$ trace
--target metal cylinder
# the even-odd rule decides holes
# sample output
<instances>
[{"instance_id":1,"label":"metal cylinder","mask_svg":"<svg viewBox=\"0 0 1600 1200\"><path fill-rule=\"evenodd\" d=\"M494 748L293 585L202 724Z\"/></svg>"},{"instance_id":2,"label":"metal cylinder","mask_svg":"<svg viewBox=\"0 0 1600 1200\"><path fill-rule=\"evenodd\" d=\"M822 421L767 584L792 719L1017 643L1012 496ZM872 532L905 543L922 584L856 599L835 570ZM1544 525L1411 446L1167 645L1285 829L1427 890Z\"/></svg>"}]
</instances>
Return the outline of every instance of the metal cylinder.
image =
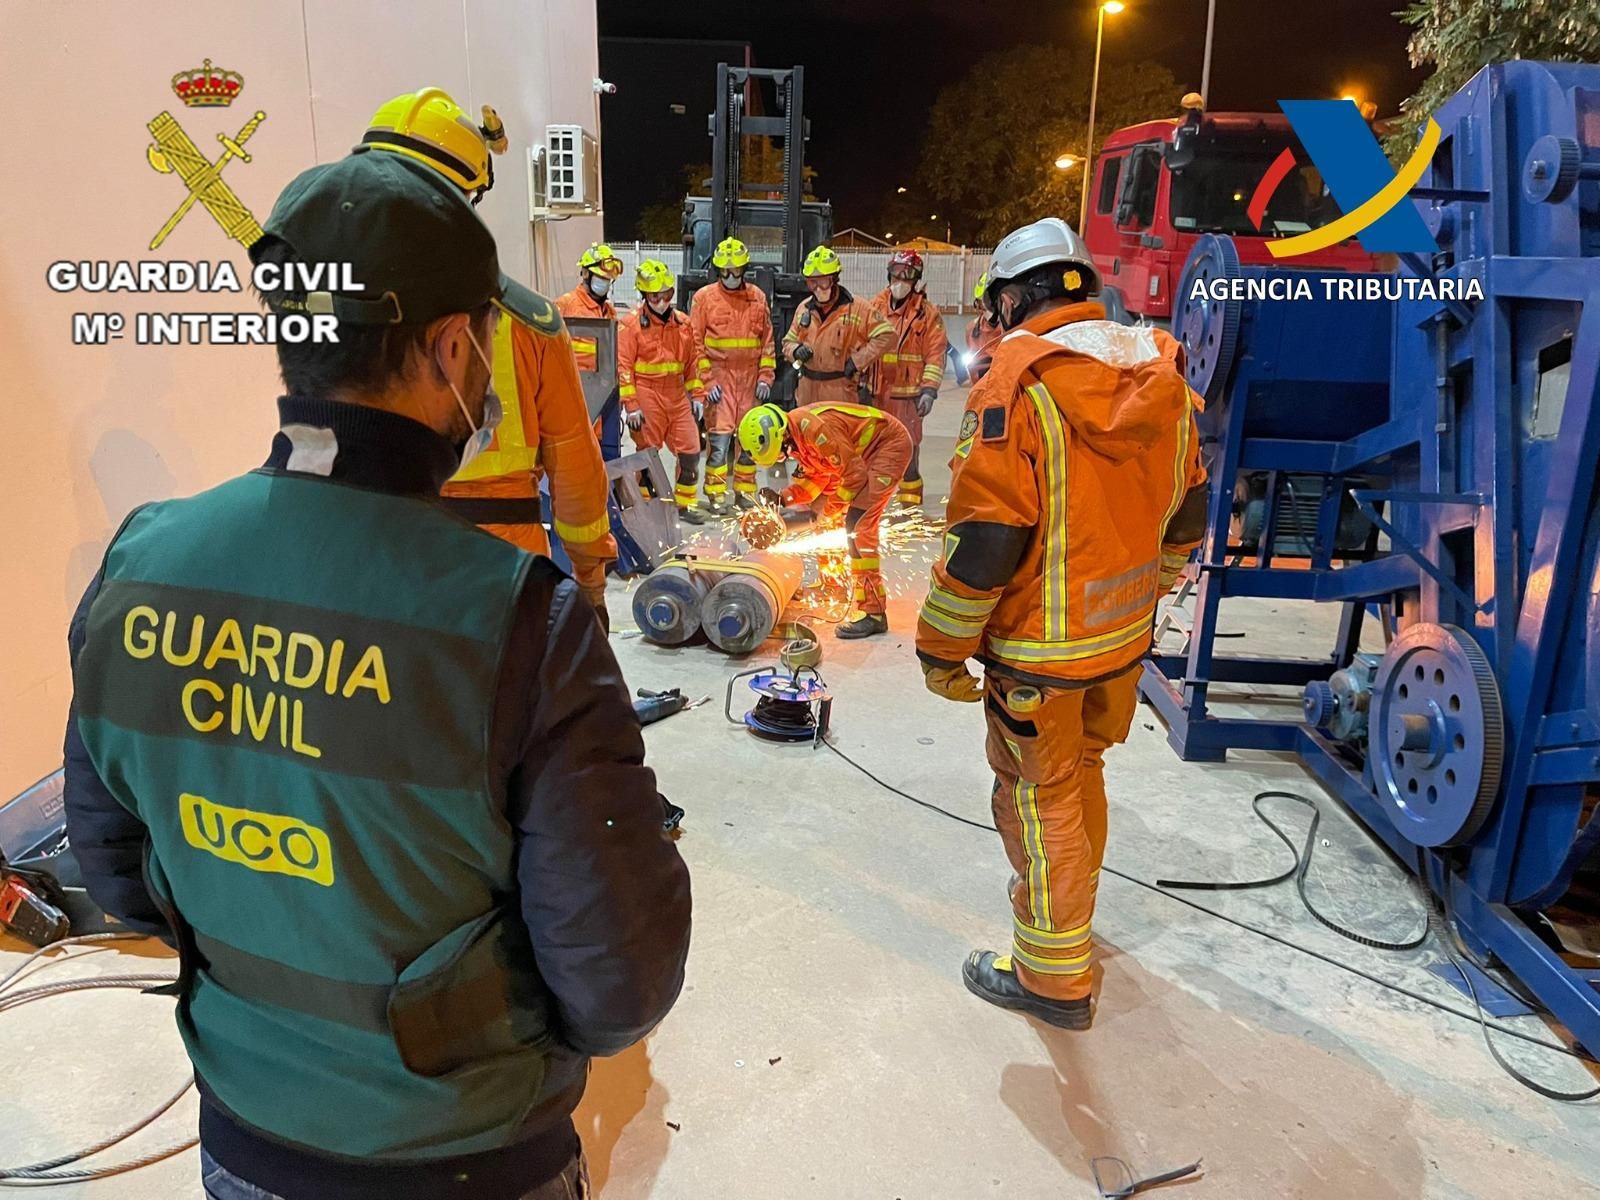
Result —
<instances>
[{"instance_id":1,"label":"metal cylinder","mask_svg":"<svg viewBox=\"0 0 1600 1200\"><path fill-rule=\"evenodd\" d=\"M805 564L799 556L756 551L730 563L706 565L724 574L706 595L700 609L701 623L707 636L720 650L737 655L750 653L771 634L802 579Z\"/></svg>"},{"instance_id":2,"label":"metal cylinder","mask_svg":"<svg viewBox=\"0 0 1600 1200\"><path fill-rule=\"evenodd\" d=\"M691 639L700 630L702 605L710 588L710 581L682 560L672 560L659 568L644 580L634 592L632 603L633 616L642 636L652 642L664 645L679 645Z\"/></svg>"}]
</instances>

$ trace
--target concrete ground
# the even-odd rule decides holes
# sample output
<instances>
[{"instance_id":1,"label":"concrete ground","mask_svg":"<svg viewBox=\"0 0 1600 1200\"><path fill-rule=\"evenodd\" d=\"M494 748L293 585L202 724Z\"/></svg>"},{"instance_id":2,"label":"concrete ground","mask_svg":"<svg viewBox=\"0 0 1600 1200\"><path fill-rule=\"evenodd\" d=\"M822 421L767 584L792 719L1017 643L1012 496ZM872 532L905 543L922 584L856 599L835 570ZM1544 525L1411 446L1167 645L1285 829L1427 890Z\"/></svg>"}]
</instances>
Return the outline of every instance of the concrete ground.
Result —
<instances>
[{"instance_id":1,"label":"concrete ground","mask_svg":"<svg viewBox=\"0 0 1600 1200\"><path fill-rule=\"evenodd\" d=\"M828 751L765 744L723 720L726 678L745 666L704 647L668 651L632 638L625 589L613 584L614 645L633 685L711 695L714 702L650 728L646 739L664 791L689 810L680 846L693 871L696 925L687 983L679 1005L646 1044L596 1066L579 1121L600 1196L607 1198L950 1200L1095 1196L1089 1160L1115 1154L1145 1175L1204 1158L1204 1177L1170 1190L1187 1198L1600 1197L1597 1108L1547 1102L1506 1078L1488 1057L1475 1026L1109 873L1096 916L1100 1006L1092 1032L1067 1034L988 1007L963 991L958 968L969 949L1007 939L1006 864L996 835L955 823L883 790ZM1129 743L1107 759L1113 808L1107 866L1143 882L1162 876L1245 878L1281 870L1288 853L1249 813L1254 792L1279 787L1319 797L1325 819L1310 889L1331 917L1391 940L1417 929L1421 911L1402 874L1292 760L1252 753L1215 767L1180 763L1153 713L1141 706ZM0 1018L11 1106L0 1132L0 1165L38 1158L92 1138L156 1104L185 1073L166 1002L124 993L89 993L30 1006ZM911 652L914 615L927 569L919 554L890 568L897 596L889 638L824 645L839 748L894 785L975 821L988 821L981 712L927 695ZM1288 888L1194 897L1199 903L1459 1009L1466 1002L1426 971L1435 949L1388 955L1343 940L1314 923ZM1238 603L1223 618L1257 652L1320 653L1333 636L1330 612ZM59 1191L96 1200L165 1200L199 1195L194 1151L123 1177ZM942 501L961 395L942 399L926 442L930 508ZM1550 1085L1574 1090L1593 1081L1572 1059L1513 1045L1506 1053ZM193 1124L190 1100L132 1143L141 1152L167 1143ZM150 961L100 953L78 970L126 973ZM15 943L0 943L0 974L17 958ZM1306 818L1289 806L1282 820L1296 834Z\"/></svg>"}]
</instances>

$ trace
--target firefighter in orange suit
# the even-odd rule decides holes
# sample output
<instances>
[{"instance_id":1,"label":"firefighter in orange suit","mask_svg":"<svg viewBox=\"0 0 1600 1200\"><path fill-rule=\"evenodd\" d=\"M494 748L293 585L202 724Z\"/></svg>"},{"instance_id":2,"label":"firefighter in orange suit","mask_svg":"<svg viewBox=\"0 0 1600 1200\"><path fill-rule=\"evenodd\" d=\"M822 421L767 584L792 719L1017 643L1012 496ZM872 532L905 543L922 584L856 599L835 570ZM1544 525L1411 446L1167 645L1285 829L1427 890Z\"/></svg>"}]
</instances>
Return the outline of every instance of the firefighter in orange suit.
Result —
<instances>
[{"instance_id":1,"label":"firefighter in orange suit","mask_svg":"<svg viewBox=\"0 0 1600 1200\"><path fill-rule=\"evenodd\" d=\"M923 502L923 482L920 472L920 447L923 436L923 421L934 405L943 377L948 341L941 312L927 297L921 285L924 268L922 256L914 250L898 250L891 256L888 266L888 285L872 303L894 325L894 342L877 362L874 372L874 403L898 419L906 428L912 442L912 457L897 495L902 504L917 506Z\"/></svg>"},{"instance_id":2,"label":"firefighter in orange suit","mask_svg":"<svg viewBox=\"0 0 1600 1200\"><path fill-rule=\"evenodd\" d=\"M986 305L985 297L990 275L986 272L980 276L974 289L974 298L978 312L969 325L966 334L968 356L966 362L971 380L975 385L989 369L995 343L999 340L1003 332Z\"/></svg>"},{"instance_id":3,"label":"firefighter in orange suit","mask_svg":"<svg viewBox=\"0 0 1600 1200\"><path fill-rule=\"evenodd\" d=\"M990 1002L1071 1030L1089 1027L1091 921L1108 822L1102 756L1126 738L1135 709L1138 664L1150 649L1157 598L1175 579L1205 527L1205 491L1191 397L1178 367L1179 346L1166 334L1107 322L1101 305L1084 301L1098 286L1088 249L1064 222L1050 217L1015 231L995 248L988 299L1009 334L997 347L990 372L970 395L956 445L943 561L936 566L917 629L917 650L930 690L953 700L985 702L994 817L1016 876L1011 889L1013 924L1010 952L974 951L962 971L968 988ZM985 664L983 684L967 672L969 657Z\"/></svg>"},{"instance_id":4,"label":"firefighter in orange suit","mask_svg":"<svg viewBox=\"0 0 1600 1200\"><path fill-rule=\"evenodd\" d=\"M642 299L636 313L627 314L619 324L617 354L619 393L625 421L637 449L656 450L664 445L677 459L675 499L681 519L693 524L705 523L696 509L700 441L697 423L703 413L704 388L698 374L695 346L688 317L672 305L674 286L670 269L660 260L645 259L636 268L636 288Z\"/></svg>"},{"instance_id":5,"label":"firefighter in orange suit","mask_svg":"<svg viewBox=\"0 0 1600 1200\"><path fill-rule=\"evenodd\" d=\"M590 245L581 255L578 263L579 275L578 285L556 298L555 307L563 318L591 318L615 320L618 312L609 298L610 289L624 269L621 261L607 244L597 242ZM594 373L597 369L597 341L585 334L573 335L572 344L580 371Z\"/></svg>"},{"instance_id":6,"label":"firefighter in orange suit","mask_svg":"<svg viewBox=\"0 0 1600 1200\"><path fill-rule=\"evenodd\" d=\"M745 277L751 259L746 245L731 236L718 243L711 261L716 280L697 290L690 305L690 320L697 348L699 374L706 387L707 468L705 482L706 497L713 513L726 507L730 461L740 420L756 405L767 403L775 376L774 335L767 295ZM757 487L757 468L747 453L739 452L733 466L735 500L741 509L752 507Z\"/></svg>"},{"instance_id":7,"label":"firefighter in orange suit","mask_svg":"<svg viewBox=\"0 0 1600 1200\"><path fill-rule=\"evenodd\" d=\"M810 296L798 305L791 327L783 341L784 355L799 366L800 380L795 394L800 405L828 402L851 404L870 398L870 389L865 387L864 373L888 351L894 341L895 327L874 304L853 297L840 283L842 264L835 252L826 246L813 249L802 266Z\"/></svg>"},{"instance_id":8,"label":"firefighter in orange suit","mask_svg":"<svg viewBox=\"0 0 1600 1200\"><path fill-rule=\"evenodd\" d=\"M532 553L551 553L540 496L541 479L548 477L554 529L567 550L576 580L606 623L605 580L607 564L618 556L608 517L609 482L590 421L566 329L550 301L504 277L500 315L493 338L493 385L502 402L503 417L491 444L443 488L444 501L463 517ZM493 185L492 154L505 151L505 132L492 108L483 106L483 126L474 126L451 97L439 89L429 88L397 97L379 108L356 152L381 151L398 154L444 175L476 204Z\"/></svg>"},{"instance_id":9,"label":"firefighter in orange suit","mask_svg":"<svg viewBox=\"0 0 1600 1200\"><path fill-rule=\"evenodd\" d=\"M738 433L742 445L762 467L776 464L787 451L800 467L794 481L777 500L785 506L784 521L789 528L803 527L826 513L844 509L850 559L854 610L837 631L838 638L854 639L887 633L886 602L879 559L879 524L910 459L912 446L905 428L890 414L859 404L824 402L799 407L787 415L775 405L762 405L745 416Z\"/></svg>"}]
</instances>

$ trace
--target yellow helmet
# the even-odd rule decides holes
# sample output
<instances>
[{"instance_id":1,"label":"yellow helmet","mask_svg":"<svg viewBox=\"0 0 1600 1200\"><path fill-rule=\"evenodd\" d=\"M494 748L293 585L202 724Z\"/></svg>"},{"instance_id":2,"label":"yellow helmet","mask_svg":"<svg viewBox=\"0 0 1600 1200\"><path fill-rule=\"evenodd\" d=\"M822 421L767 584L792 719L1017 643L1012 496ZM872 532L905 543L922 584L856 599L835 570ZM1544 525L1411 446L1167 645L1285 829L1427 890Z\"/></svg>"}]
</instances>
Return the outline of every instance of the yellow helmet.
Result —
<instances>
[{"instance_id":1,"label":"yellow helmet","mask_svg":"<svg viewBox=\"0 0 1600 1200\"><path fill-rule=\"evenodd\" d=\"M976 282L973 294L975 302L981 302L983 299L989 283L989 276L987 270L980 275Z\"/></svg>"},{"instance_id":2,"label":"yellow helmet","mask_svg":"<svg viewBox=\"0 0 1600 1200\"><path fill-rule=\"evenodd\" d=\"M608 244L596 242L590 245L582 254L578 262L578 267L613 281L623 273L623 264Z\"/></svg>"},{"instance_id":3,"label":"yellow helmet","mask_svg":"<svg viewBox=\"0 0 1600 1200\"><path fill-rule=\"evenodd\" d=\"M813 277L839 274L842 270L842 262L833 250L826 246L819 246L809 253L803 264L803 275L808 278Z\"/></svg>"},{"instance_id":4,"label":"yellow helmet","mask_svg":"<svg viewBox=\"0 0 1600 1200\"><path fill-rule=\"evenodd\" d=\"M748 249L742 241L732 237L727 237L717 244L712 259L712 266L719 270L743 268L749 266L750 258Z\"/></svg>"},{"instance_id":5,"label":"yellow helmet","mask_svg":"<svg viewBox=\"0 0 1600 1200\"><path fill-rule=\"evenodd\" d=\"M674 288L674 278L670 269L663 261L652 259L641 260L636 269L635 285L637 291L644 295Z\"/></svg>"},{"instance_id":6,"label":"yellow helmet","mask_svg":"<svg viewBox=\"0 0 1600 1200\"><path fill-rule=\"evenodd\" d=\"M738 437L741 447L750 454L757 464L764 467L776 464L783 455L783 445L788 423L787 414L775 404L763 404L753 408L741 419L738 429Z\"/></svg>"},{"instance_id":7,"label":"yellow helmet","mask_svg":"<svg viewBox=\"0 0 1600 1200\"><path fill-rule=\"evenodd\" d=\"M474 124L458 103L440 88L429 87L395 97L384 104L374 114L356 152L377 149L401 154L435 169L469 194L474 203L494 185L490 152L503 153L507 145L503 125L492 107L483 105L483 125Z\"/></svg>"}]
</instances>

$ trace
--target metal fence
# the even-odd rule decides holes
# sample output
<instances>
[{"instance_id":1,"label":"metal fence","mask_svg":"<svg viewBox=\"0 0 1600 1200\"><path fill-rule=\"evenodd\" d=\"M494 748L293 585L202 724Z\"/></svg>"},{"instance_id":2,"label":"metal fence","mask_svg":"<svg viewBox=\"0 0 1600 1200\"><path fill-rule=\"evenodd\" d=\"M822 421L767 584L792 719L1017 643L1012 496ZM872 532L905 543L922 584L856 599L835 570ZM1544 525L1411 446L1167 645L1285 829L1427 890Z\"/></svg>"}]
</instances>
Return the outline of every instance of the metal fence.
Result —
<instances>
[{"instance_id":1,"label":"metal fence","mask_svg":"<svg viewBox=\"0 0 1600 1200\"><path fill-rule=\"evenodd\" d=\"M990 258L989 248L962 248L956 251L923 253L925 264L924 282L927 296L945 312L962 313L970 311L973 305L973 289L978 278L987 269ZM654 258L664 262L675 275L682 270L683 248L681 244L610 241L610 245L624 261L626 269L613 287L612 296L619 305L634 306L640 301L634 286L634 269L643 258ZM838 252L843 265L842 279L845 287L858 296L870 298L886 287L887 266L893 248L878 249L845 249Z\"/></svg>"}]
</instances>

